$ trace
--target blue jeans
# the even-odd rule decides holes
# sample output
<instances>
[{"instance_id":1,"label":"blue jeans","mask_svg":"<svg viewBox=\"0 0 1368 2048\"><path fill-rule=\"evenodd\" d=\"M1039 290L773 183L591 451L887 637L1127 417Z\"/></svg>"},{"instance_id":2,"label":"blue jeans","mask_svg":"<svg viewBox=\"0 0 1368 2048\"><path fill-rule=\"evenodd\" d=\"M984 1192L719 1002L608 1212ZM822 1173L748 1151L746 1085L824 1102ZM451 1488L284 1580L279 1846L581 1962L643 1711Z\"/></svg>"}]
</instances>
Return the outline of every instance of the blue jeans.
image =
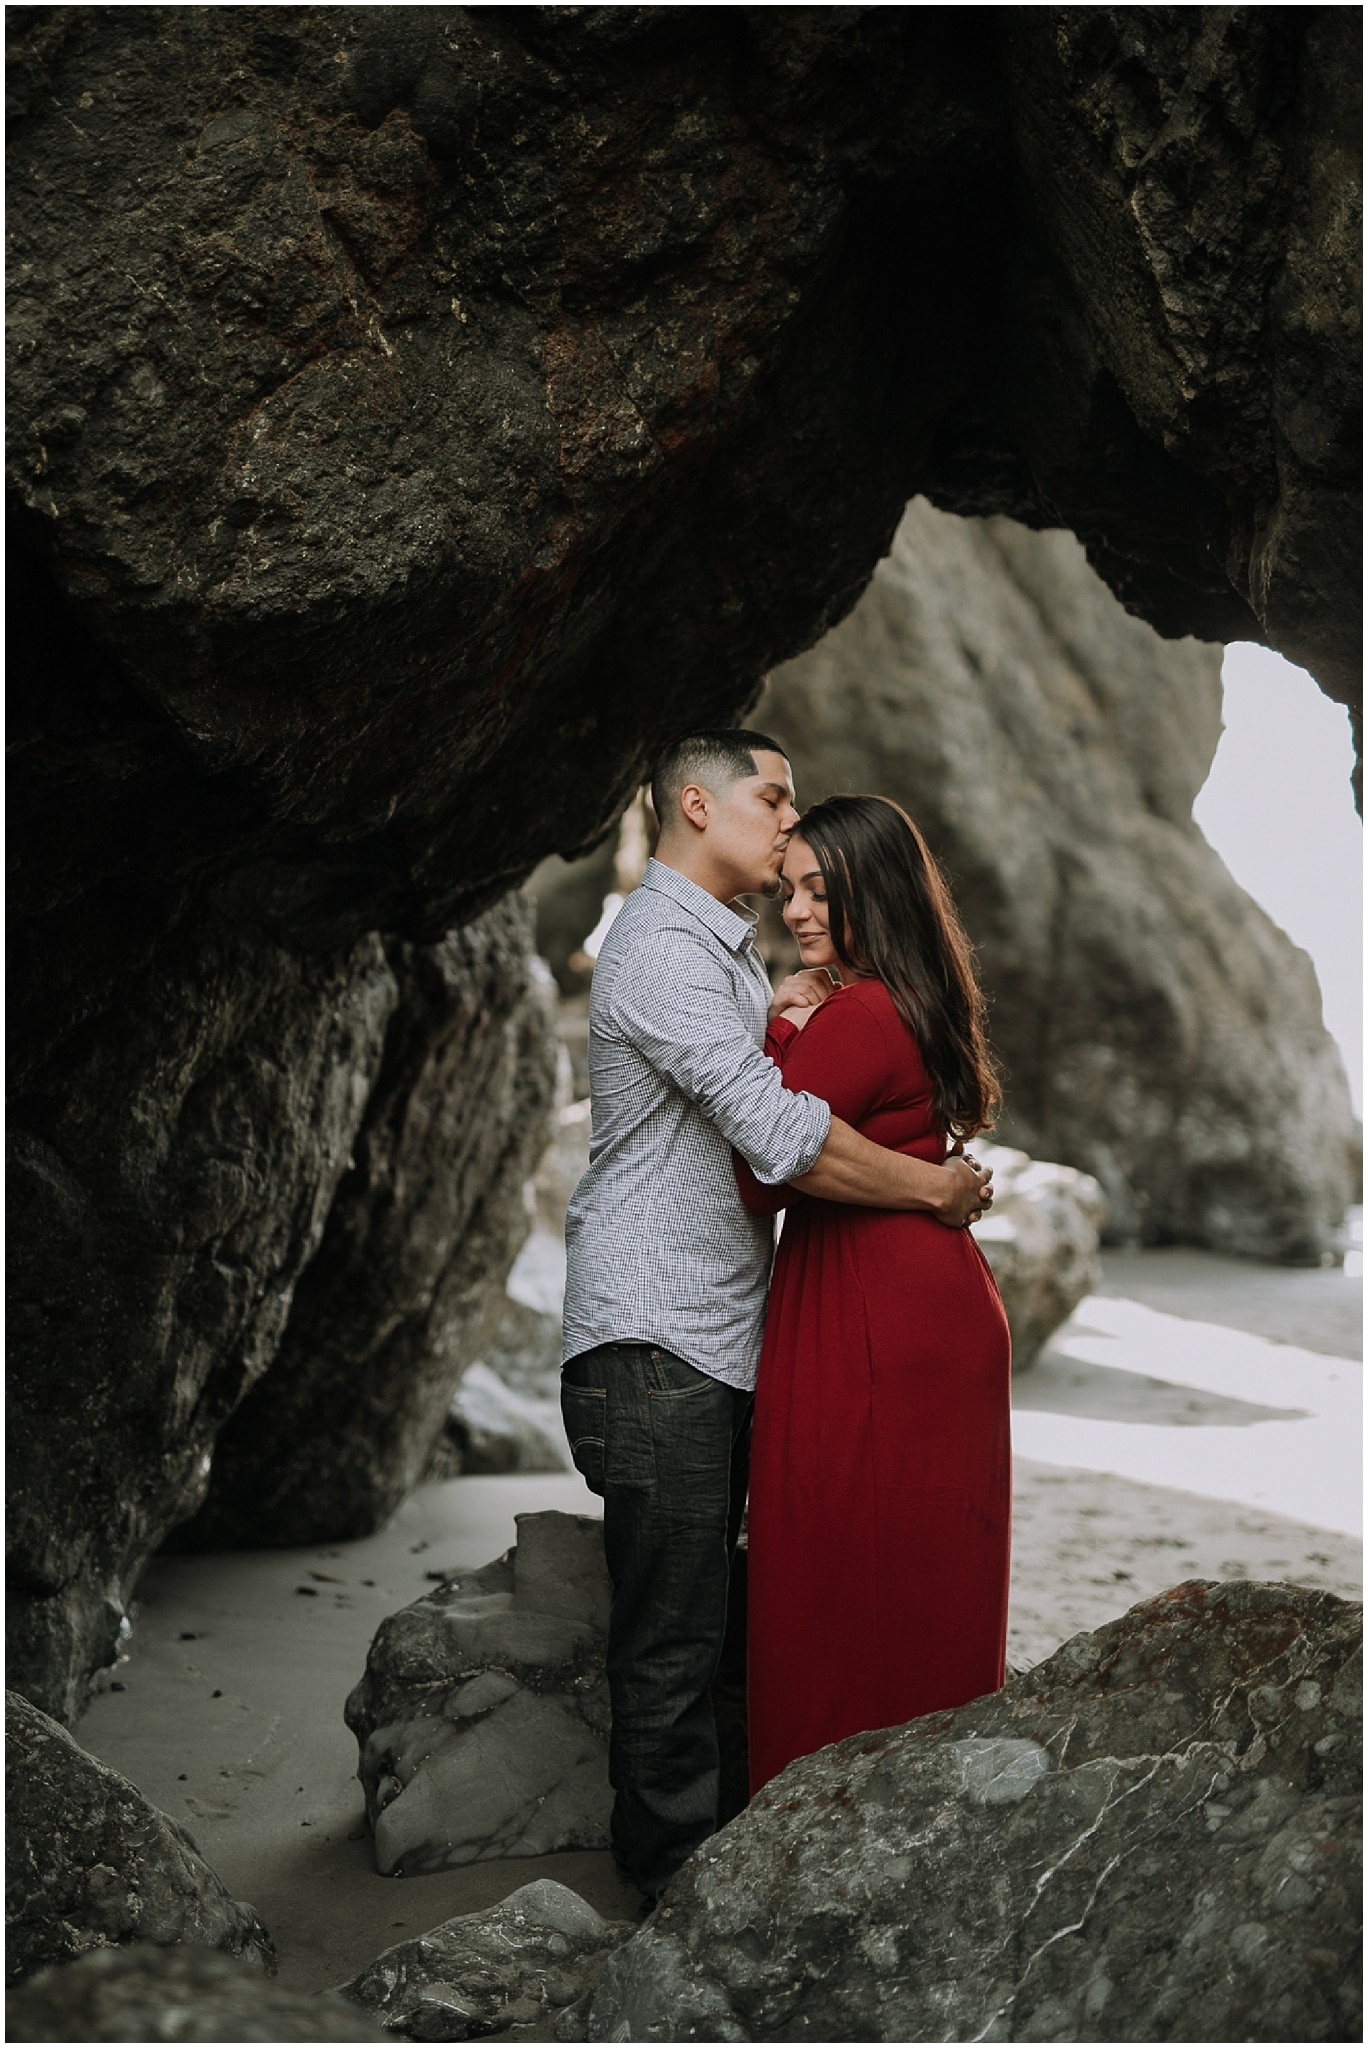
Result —
<instances>
[{"instance_id":1,"label":"blue jeans","mask_svg":"<svg viewBox=\"0 0 1368 2048\"><path fill-rule=\"evenodd\" d=\"M619 1867L649 1897L654 1897L718 1823L718 1744L710 1691L719 1663L726 1621L728 1577L746 1499L752 1396L713 1379L661 1348L638 1343L613 1343L582 1353L562 1367L562 1408L576 1468L604 1501L605 1553L613 1587L607 1665L611 1704L610 1777L616 1795L611 1824L612 1847Z\"/></svg>"}]
</instances>

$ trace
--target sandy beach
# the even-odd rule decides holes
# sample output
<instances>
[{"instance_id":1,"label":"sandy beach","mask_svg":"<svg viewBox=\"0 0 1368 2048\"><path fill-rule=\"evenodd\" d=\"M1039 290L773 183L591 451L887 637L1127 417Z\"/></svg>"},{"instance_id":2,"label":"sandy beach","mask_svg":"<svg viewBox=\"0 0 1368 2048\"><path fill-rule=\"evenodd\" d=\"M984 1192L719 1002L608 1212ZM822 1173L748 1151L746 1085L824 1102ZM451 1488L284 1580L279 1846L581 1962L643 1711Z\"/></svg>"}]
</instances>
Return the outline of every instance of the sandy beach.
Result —
<instances>
[{"instance_id":1,"label":"sandy beach","mask_svg":"<svg viewBox=\"0 0 1368 2048\"><path fill-rule=\"evenodd\" d=\"M1295 1271L1178 1251L1109 1254L1103 1283L1017 1387L1017 1477L1010 1662L1018 1668L1184 1578L1283 1578L1355 1598L1362 1592L1358 1431L1360 1282L1355 1271ZM428 1574L493 1558L514 1540L516 1514L548 1508L594 1513L598 1505L574 1475L457 1479L419 1489L380 1536L342 1546L155 1560L140 1588L131 1653L79 1726L78 1739L184 1824L234 1893L255 1905L279 1945L281 1982L307 1990L341 1983L384 1948L453 1916L494 1902L536 1874L558 1877L609 1915L635 1916L636 1899L603 1852L477 1865L429 1877L389 1880L374 1874L343 1706L380 1619L424 1592Z\"/></svg>"}]
</instances>

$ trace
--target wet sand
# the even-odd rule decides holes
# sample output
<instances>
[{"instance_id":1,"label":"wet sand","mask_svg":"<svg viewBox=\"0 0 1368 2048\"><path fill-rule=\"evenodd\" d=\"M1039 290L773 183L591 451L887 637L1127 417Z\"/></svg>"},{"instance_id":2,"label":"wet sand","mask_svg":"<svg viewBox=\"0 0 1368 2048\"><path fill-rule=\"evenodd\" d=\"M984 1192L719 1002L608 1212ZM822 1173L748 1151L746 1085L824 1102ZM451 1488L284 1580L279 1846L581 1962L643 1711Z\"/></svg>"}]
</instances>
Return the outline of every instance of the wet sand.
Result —
<instances>
[{"instance_id":1,"label":"wet sand","mask_svg":"<svg viewBox=\"0 0 1368 2048\"><path fill-rule=\"evenodd\" d=\"M514 1541L514 1514L548 1508L594 1513L598 1505L573 1475L454 1479L418 1490L384 1533L362 1542L300 1550L157 1559L139 1589L132 1654L80 1724L77 1738L186 1826L231 1890L257 1908L278 1943L282 1984L313 1990L344 1981L387 1945L496 1901L534 1875L558 1877L611 1917L635 1917L637 1900L602 1852L483 1864L423 1878L383 1879L374 1874L343 1706L380 1619L425 1591L426 1573L485 1562ZM1286 1272L1193 1252L1109 1256L1102 1294L1018 1387L1018 1440L1029 1433L1033 1455L1018 1455L1010 1661L1021 1667L1182 1578L1278 1578L1359 1597L1362 1547L1351 1529L1269 1511L1251 1498L1265 1483L1258 1446L1279 1429L1279 1465L1324 1456L1327 1399L1343 1404L1357 1387L1358 1282L1341 1272ZM1199 1488L1158 1484L1185 1444L1211 1446ZM1343 1474L1325 1496L1343 1499Z\"/></svg>"}]
</instances>

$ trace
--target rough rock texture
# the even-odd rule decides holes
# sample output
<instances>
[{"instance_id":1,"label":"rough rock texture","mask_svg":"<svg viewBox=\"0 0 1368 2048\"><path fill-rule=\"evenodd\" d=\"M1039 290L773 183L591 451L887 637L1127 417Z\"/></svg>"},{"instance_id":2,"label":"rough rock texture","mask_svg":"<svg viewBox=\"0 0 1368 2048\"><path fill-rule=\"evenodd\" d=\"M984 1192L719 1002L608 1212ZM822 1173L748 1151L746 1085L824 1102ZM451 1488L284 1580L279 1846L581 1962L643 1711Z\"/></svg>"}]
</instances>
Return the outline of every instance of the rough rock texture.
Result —
<instances>
[{"instance_id":1,"label":"rough rock texture","mask_svg":"<svg viewBox=\"0 0 1368 2048\"><path fill-rule=\"evenodd\" d=\"M278 1348L299 1274L318 1245L378 1067L397 985L374 935L338 953L309 956L225 919L198 926L131 980L111 1029L97 1016L38 1068L12 1105L9 1126L10 1277L8 1638L10 1683L64 1721L80 1708L92 1670L112 1660L135 1576L169 1530L203 1499L217 1429Z\"/></svg>"},{"instance_id":2,"label":"rough rock texture","mask_svg":"<svg viewBox=\"0 0 1368 2048\"><path fill-rule=\"evenodd\" d=\"M417 2040L466 2040L532 2022L579 1999L595 1987L607 1957L634 1929L631 1923L607 1922L575 1892L544 1878L520 1887L495 1907L449 1920L421 1937L392 1946L342 1989L392 2029Z\"/></svg>"},{"instance_id":3,"label":"rough rock texture","mask_svg":"<svg viewBox=\"0 0 1368 2048\"><path fill-rule=\"evenodd\" d=\"M596 844L671 731L740 712L770 665L808 643L851 604L916 488L957 509L1075 525L1124 598L1169 631L1267 635L1340 691L1357 592L1343 514L1354 458L1353 9L500 8L13 8L8 18L10 297L11 1127L16 1136L19 1466L42 1475L17 1508L15 1671L25 1690L68 1715L108 1644L141 1556L197 1500L215 1431L270 1354L350 1153L397 989L374 933L429 947L497 901L543 857Z\"/></svg>"},{"instance_id":4,"label":"rough rock texture","mask_svg":"<svg viewBox=\"0 0 1368 2048\"><path fill-rule=\"evenodd\" d=\"M399 990L381 1065L319 1248L298 1285L284 1336L269 1373L253 1388L219 1436L207 1502L181 1540L211 1547L246 1547L356 1538L379 1527L423 1473L457 1384L502 1310L504 1278L528 1228L523 1186L544 1145L556 1076L553 996L529 958L530 922L526 904L514 897L433 949L392 944L387 951Z\"/></svg>"},{"instance_id":5,"label":"rough rock texture","mask_svg":"<svg viewBox=\"0 0 1368 2048\"><path fill-rule=\"evenodd\" d=\"M1121 1240L1192 1242L1256 1257L1319 1262L1352 1199L1348 1153L1354 1123L1340 1057L1324 1026L1312 965L1235 882L1190 817L1220 732L1219 650L1190 642L1166 645L1114 601L1068 534L1032 534L1008 520L954 521L916 502L856 612L809 654L778 669L757 716L791 745L800 803L840 790L875 790L907 804L948 869L992 999L990 1033L1005 1070L1004 1140L1038 1158L1064 1161L1097 1177L1107 1197L1110 1235Z\"/></svg>"},{"instance_id":6,"label":"rough rock texture","mask_svg":"<svg viewBox=\"0 0 1368 2048\"><path fill-rule=\"evenodd\" d=\"M185 1830L154 1807L121 1775L84 1753L65 1730L17 1694L6 1693L6 1981L14 1984L42 1968L94 1950L136 1942L220 1949L259 1971L275 1974L275 1948L250 1907L232 1900Z\"/></svg>"},{"instance_id":7,"label":"rough rock texture","mask_svg":"<svg viewBox=\"0 0 1368 2048\"><path fill-rule=\"evenodd\" d=\"M526 751L532 697L555 684L554 729L527 768L562 824L606 822L614 787L596 727L638 663L654 670L652 704L613 765L677 717L686 677L707 706L732 706L785 638L793 646L858 587L904 499L928 478L958 509L1024 510L1079 527L1166 630L1249 633L1265 615L1315 663L1352 651L1355 343L1353 196L1356 22L1344 10L1040 9L986 25L954 8L828 10L782 19L760 8L546 11L323 7L244 18L167 9L60 11L14 25L14 492L36 542L206 765L248 767L309 836L378 840L449 920L503 857L506 882L526 859L525 825L459 810L450 789L494 749ZM355 675L384 650L358 760ZM289 689L261 688L288 647Z\"/></svg>"},{"instance_id":8,"label":"rough rock texture","mask_svg":"<svg viewBox=\"0 0 1368 2048\"><path fill-rule=\"evenodd\" d=\"M1011 1331L1013 1371L1028 1369L1046 1341L1102 1279L1097 1240L1106 1209L1100 1187L1090 1176L981 1140L974 1140L973 1155L994 1171L994 1203L973 1232L989 1261L1004 1302Z\"/></svg>"},{"instance_id":9,"label":"rough rock texture","mask_svg":"<svg viewBox=\"0 0 1368 2048\"><path fill-rule=\"evenodd\" d=\"M227 2041L238 2042L321 2041L382 2041L392 2038L345 2000L331 1993L305 1994L261 1981L227 1959L206 1951L160 1949L141 1945L115 1951L102 1951L40 1973L7 1999L7 2040L16 2041L97 2042Z\"/></svg>"},{"instance_id":10,"label":"rough rock texture","mask_svg":"<svg viewBox=\"0 0 1368 2048\"><path fill-rule=\"evenodd\" d=\"M983 492L977 504L932 492L952 509L1004 512L1074 528L1117 593L1163 631L1227 639L1248 637L1222 581L1259 617L1262 638L1314 671L1331 694L1353 701L1361 663L1357 609L1341 603L1357 573L1361 450L1350 420L1360 382L1361 24L1334 7L1299 10L1016 8L1005 19L1004 79L1027 228L1009 263L990 399L951 458L953 472L987 465L989 440L1009 467L1013 443L1030 473L1029 488ZM1162 479L1169 462L1202 480L1179 501ZM1173 522L1165 529L1151 518L1163 498Z\"/></svg>"},{"instance_id":11,"label":"rough rock texture","mask_svg":"<svg viewBox=\"0 0 1368 2048\"><path fill-rule=\"evenodd\" d=\"M998 1694L881 1734L854 1737L788 1767L741 1817L691 1858L644 1930L612 1958L589 2011L589 2040L1194 2040L1359 2040L1358 1889L1361 1608L1287 1585L1187 1583L1072 1641Z\"/></svg>"},{"instance_id":12,"label":"rough rock texture","mask_svg":"<svg viewBox=\"0 0 1368 2048\"><path fill-rule=\"evenodd\" d=\"M346 1719L360 1747L359 1770L381 1875L414 1875L487 1858L606 1846L610 1791L607 1778L608 1701L604 1662L610 1587L603 1555L601 1521L550 1512L517 1516L518 1541L512 1552L475 1572L459 1574L383 1623L368 1652L366 1672L346 1702Z\"/></svg>"},{"instance_id":13,"label":"rough rock texture","mask_svg":"<svg viewBox=\"0 0 1368 2048\"><path fill-rule=\"evenodd\" d=\"M544 1140L556 1065L548 989L532 975L527 906L512 899L438 947L417 948L369 935L344 954L312 955L216 913L166 945L127 994L133 1021L103 1013L34 1070L11 1111L9 1681L63 1721L79 1710L93 1670L113 1660L126 1603L145 1559L203 1501L218 1432L255 1381L244 1417L227 1432L207 1508L187 1541L294 1543L368 1533L421 1474L461 1369L499 1305L505 1272L527 1228L522 1183Z\"/></svg>"}]
</instances>

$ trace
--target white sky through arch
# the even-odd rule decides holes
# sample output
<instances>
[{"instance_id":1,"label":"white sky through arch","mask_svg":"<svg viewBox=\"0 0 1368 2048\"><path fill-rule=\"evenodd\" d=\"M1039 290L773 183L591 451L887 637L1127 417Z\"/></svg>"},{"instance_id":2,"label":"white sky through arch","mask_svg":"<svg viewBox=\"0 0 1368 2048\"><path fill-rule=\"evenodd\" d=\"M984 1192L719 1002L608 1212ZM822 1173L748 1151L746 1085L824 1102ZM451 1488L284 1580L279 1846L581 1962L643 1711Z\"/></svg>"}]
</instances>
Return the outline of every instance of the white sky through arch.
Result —
<instances>
[{"instance_id":1,"label":"white sky through arch","mask_svg":"<svg viewBox=\"0 0 1368 2048\"><path fill-rule=\"evenodd\" d=\"M1349 784L1352 747L1347 711L1324 696L1308 674L1267 649L1247 642L1227 647L1223 668L1225 727L1209 777L1194 806L1194 817L1237 881L1312 958L1320 981L1327 1026L1340 1045L1358 1114L1362 1114L1362 835Z\"/></svg>"}]
</instances>

